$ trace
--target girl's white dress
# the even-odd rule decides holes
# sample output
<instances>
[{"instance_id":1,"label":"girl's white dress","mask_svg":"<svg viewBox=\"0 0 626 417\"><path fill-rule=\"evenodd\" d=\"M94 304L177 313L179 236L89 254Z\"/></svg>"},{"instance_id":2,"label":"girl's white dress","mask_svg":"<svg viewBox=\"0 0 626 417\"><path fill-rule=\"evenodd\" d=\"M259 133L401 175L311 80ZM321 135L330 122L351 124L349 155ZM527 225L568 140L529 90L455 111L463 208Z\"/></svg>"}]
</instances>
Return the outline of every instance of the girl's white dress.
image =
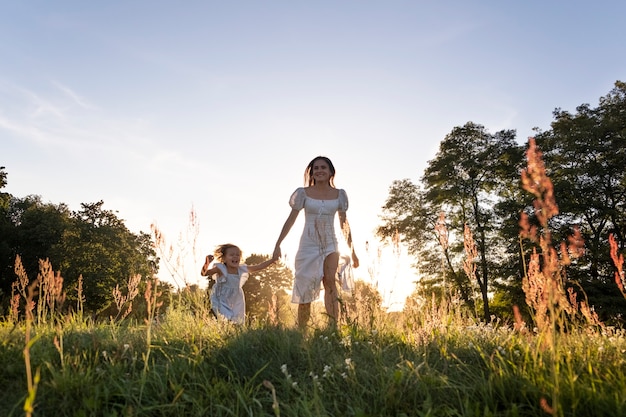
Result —
<instances>
[{"instance_id":1,"label":"girl's white dress","mask_svg":"<svg viewBox=\"0 0 626 417\"><path fill-rule=\"evenodd\" d=\"M299 210L304 208L305 218L305 223L295 260L295 277L292 298L293 303L309 303L316 300L319 296L323 273L324 260L329 254L339 251L337 238L335 232L335 215L337 211L344 212L348 210L348 201L347 194L343 189L339 189L338 199L326 200L313 199L307 196L304 188L300 187L294 191L289 202L292 209Z\"/></svg>"},{"instance_id":2,"label":"girl's white dress","mask_svg":"<svg viewBox=\"0 0 626 417\"><path fill-rule=\"evenodd\" d=\"M212 309L218 317L222 316L232 321L239 323L243 323L245 319L245 296L242 288L249 276L247 265L240 265L236 274L232 274L228 273L226 265L222 263L213 264L223 273L217 277L216 282L212 288L210 297Z\"/></svg>"}]
</instances>

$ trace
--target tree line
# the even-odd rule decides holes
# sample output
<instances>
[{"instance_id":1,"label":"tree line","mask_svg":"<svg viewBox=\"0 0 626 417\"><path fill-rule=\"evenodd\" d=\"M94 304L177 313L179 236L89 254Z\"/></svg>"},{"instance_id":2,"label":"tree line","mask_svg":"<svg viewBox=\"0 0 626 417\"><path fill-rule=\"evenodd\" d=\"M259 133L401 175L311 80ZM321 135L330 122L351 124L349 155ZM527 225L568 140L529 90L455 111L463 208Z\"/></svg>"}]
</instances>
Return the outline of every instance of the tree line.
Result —
<instances>
[{"instance_id":1,"label":"tree line","mask_svg":"<svg viewBox=\"0 0 626 417\"><path fill-rule=\"evenodd\" d=\"M131 232L114 211L104 209L102 201L81 204L81 210L72 211L64 204L44 203L39 195L31 195L21 198L0 191L0 297L3 309L6 313L11 297L16 294L13 286L17 278L14 269L18 258L28 278L32 282L39 278L41 261L47 261L62 277L68 305L74 305L79 295L76 288L80 279L85 312L96 313L113 302L113 289L117 286L123 289L131 276L152 277L158 270L158 260L150 235L142 232L136 234ZM6 186L8 175L4 167L0 167L0 190Z\"/></svg>"},{"instance_id":2,"label":"tree line","mask_svg":"<svg viewBox=\"0 0 626 417\"><path fill-rule=\"evenodd\" d=\"M406 179L393 181L376 234L382 239L400 237L416 260L415 266L420 278L408 303L435 295L439 297L455 297L490 321L492 315L510 317L512 305L525 306L522 282L529 256L536 244L520 238L520 215L525 212L532 223L537 221L532 196L521 188L521 172L525 168L527 143L518 144L515 130L503 130L492 133L480 124L470 122L452 129L441 142L434 158L429 161L419 183ZM622 254L626 243L626 83L617 81L611 91L600 99L596 108L582 103L573 114L560 108L554 109L552 127L546 131L535 130L534 140L541 152L548 175L552 182L558 210L549 223L555 247L560 252L559 242L566 242L573 233L581 232L584 242L584 255L565 268L566 284L582 299L587 299L602 321L621 322L626 308L626 303L614 280L615 267L610 256L609 236L613 236ZM467 240L468 232L475 249L468 264Z\"/></svg>"}]
</instances>

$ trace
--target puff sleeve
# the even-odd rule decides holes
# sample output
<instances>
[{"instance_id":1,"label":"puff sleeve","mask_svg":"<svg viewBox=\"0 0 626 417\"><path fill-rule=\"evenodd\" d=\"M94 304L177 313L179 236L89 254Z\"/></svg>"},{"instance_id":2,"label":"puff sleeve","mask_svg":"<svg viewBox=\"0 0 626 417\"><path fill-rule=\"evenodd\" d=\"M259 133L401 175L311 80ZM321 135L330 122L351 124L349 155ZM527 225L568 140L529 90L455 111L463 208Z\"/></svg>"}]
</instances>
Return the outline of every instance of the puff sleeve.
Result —
<instances>
[{"instance_id":1,"label":"puff sleeve","mask_svg":"<svg viewBox=\"0 0 626 417\"><path fill-rule=\"evenodd\" d=\"M338 210L342 212L344 212L348 210L348 206L349 206L347 194L344 189L339 189L339 197L338 195L339 202L339 206Z\"/></svg>"},{"instance_id":2,"label":"puff sleeve","mask_svg":"<svg viewBox=\"0 0 626 417\"><path fill-rule=\"evenodd\" d=\"M292 209L297 210L301 210L304 206L305 199L306 195L305 191L303 187L298 187L293 193L290 198L289 203Z\"/></svg>"}]
</instances>

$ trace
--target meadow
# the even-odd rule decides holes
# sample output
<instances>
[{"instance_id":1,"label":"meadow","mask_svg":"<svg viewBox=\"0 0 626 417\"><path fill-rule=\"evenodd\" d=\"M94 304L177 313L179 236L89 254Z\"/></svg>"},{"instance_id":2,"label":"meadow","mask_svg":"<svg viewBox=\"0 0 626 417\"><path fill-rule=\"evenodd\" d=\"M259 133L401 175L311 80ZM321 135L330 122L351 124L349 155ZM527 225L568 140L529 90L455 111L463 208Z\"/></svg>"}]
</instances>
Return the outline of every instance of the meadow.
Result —
<instances>
[{"instance_id":1,"label":"meadow","mask_svg":"<svg viewBox=\"0 0 626 417\"><path fill-rule=\"evenodd\" d=\"M87 416L532 416L551 415L574 416L626 416L626 342L624 330L580 325L550 337L537 329L516 328L495 322L486 325L466 314L451 300L443 305L431 301L400 313L388 314L361 306L351 313L352 319L337 326L326 326L322 317L307 331L278 323L260 322L238 326L214 319L207 311L173 302L165 313L147 317L145 322L130 320L94 323L75 314L41 324L3 322L1 327L0 416Z\"/></svg>"},{"instance_id":2,"label":"meadow","mask_svg":"<svg viewBox=\"0 0 626 417\"><path fill-rule=\"evenodd\" d=\"M39 279L30 282L16 261L16 290L9 313L0 324L0 416L323 416L595 416L626 416L626 331L601 323L592 308L565 287L565 267L583 250L582 242L575 233L566 245L551 242L548 219L558 211L553 200L552 186L532 142L528 167L523 176L524 188L535 195L535 224L522 215L521 237L536 243L529 256L522 285L531 317L521 314L518 306L511 306L515 318L510 324L493 317L487 322L465 307L454 294L410 301L402 312L388 313L357 292L341 302L345 308L339 323L329 323L318 308L309 327L301 330L294 322L274 313L239 326L212 317L204 292L171 294L168 305L161 305L159 280L130 277L126 295L116 288L117 315L99 321L82 315L80 284L74 312L58 312L65 296L59 278L44 261ZM610 236L611 255L616 267L615 281L626 298L623 256ZM475 274L472 235L466 230L466 276ZM141 287L143 294L142 308L131 309Z\"/></svg>"}]
</instances>

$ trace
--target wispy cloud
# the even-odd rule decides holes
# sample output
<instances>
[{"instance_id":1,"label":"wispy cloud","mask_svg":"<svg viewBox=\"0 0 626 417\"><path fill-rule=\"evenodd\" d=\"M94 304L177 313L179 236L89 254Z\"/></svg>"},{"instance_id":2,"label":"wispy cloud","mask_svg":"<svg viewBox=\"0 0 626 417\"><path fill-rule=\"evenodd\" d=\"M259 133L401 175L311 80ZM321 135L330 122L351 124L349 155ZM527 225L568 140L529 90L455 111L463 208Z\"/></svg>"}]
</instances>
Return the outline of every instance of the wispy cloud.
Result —
<instances>
[{"instance_id":1,"label":"wispy cloud","mask_svg":"<svg viewBox=\"0 0 626 417\"><path fill-rule=\"evenodd\" d=\"M81 158L85 155L98 155L99 160L108 160L141 166L153 171L178 172L199 169L196 163L188 158L179 149L171 147L152 124L144 120L120 118L95 104L70 87L58 81L51 81L52 88L35 91L24 87L0 81L0 131L4 131L17 140L27 140L35 143L37 147L48 148L63 155Z\"/></svg>"},{"instance_id":2,"label":"wispy cloud","mask_svg":"<svg viewBox=\"0 0 626 417\"><path fill-rule=\"evenodd\" d=\"M37 128L32 126L16 123L0 114L0 130L4 130L14 134L14 135L31 139L37 142L45 142L45 134Z\"/></svg>"},{"instance_id":3,"label":"wispy cloud","mask_svg":"<svg viewBox=\"0 0 626 417\"><path fill-rule=\"evenodd\" d=\"M68 87L57 81L53 80L52 82L54 86L58 89L68 97L76 104L81 107L85 109L96 109L96 107L91 104L83 98L78 94Z\"/></svg>"},{"instance_id":4,"label":"wispy cloud","mask_svg":"<svg viewBox=\"0 0 626 417\"><path fill-rule=\"evenodd\" d=\"M4 91L7 93L7 99L12 99L13 108L16 113L20 112L24 117L35 118L51 117L61 119L65 118L65 106L62 106L49 99L44 97L40 94L20 86L11 85L9 89ZM2 108L9 108L9 103L0 102Z\"/></svg>"}]
</instances>

